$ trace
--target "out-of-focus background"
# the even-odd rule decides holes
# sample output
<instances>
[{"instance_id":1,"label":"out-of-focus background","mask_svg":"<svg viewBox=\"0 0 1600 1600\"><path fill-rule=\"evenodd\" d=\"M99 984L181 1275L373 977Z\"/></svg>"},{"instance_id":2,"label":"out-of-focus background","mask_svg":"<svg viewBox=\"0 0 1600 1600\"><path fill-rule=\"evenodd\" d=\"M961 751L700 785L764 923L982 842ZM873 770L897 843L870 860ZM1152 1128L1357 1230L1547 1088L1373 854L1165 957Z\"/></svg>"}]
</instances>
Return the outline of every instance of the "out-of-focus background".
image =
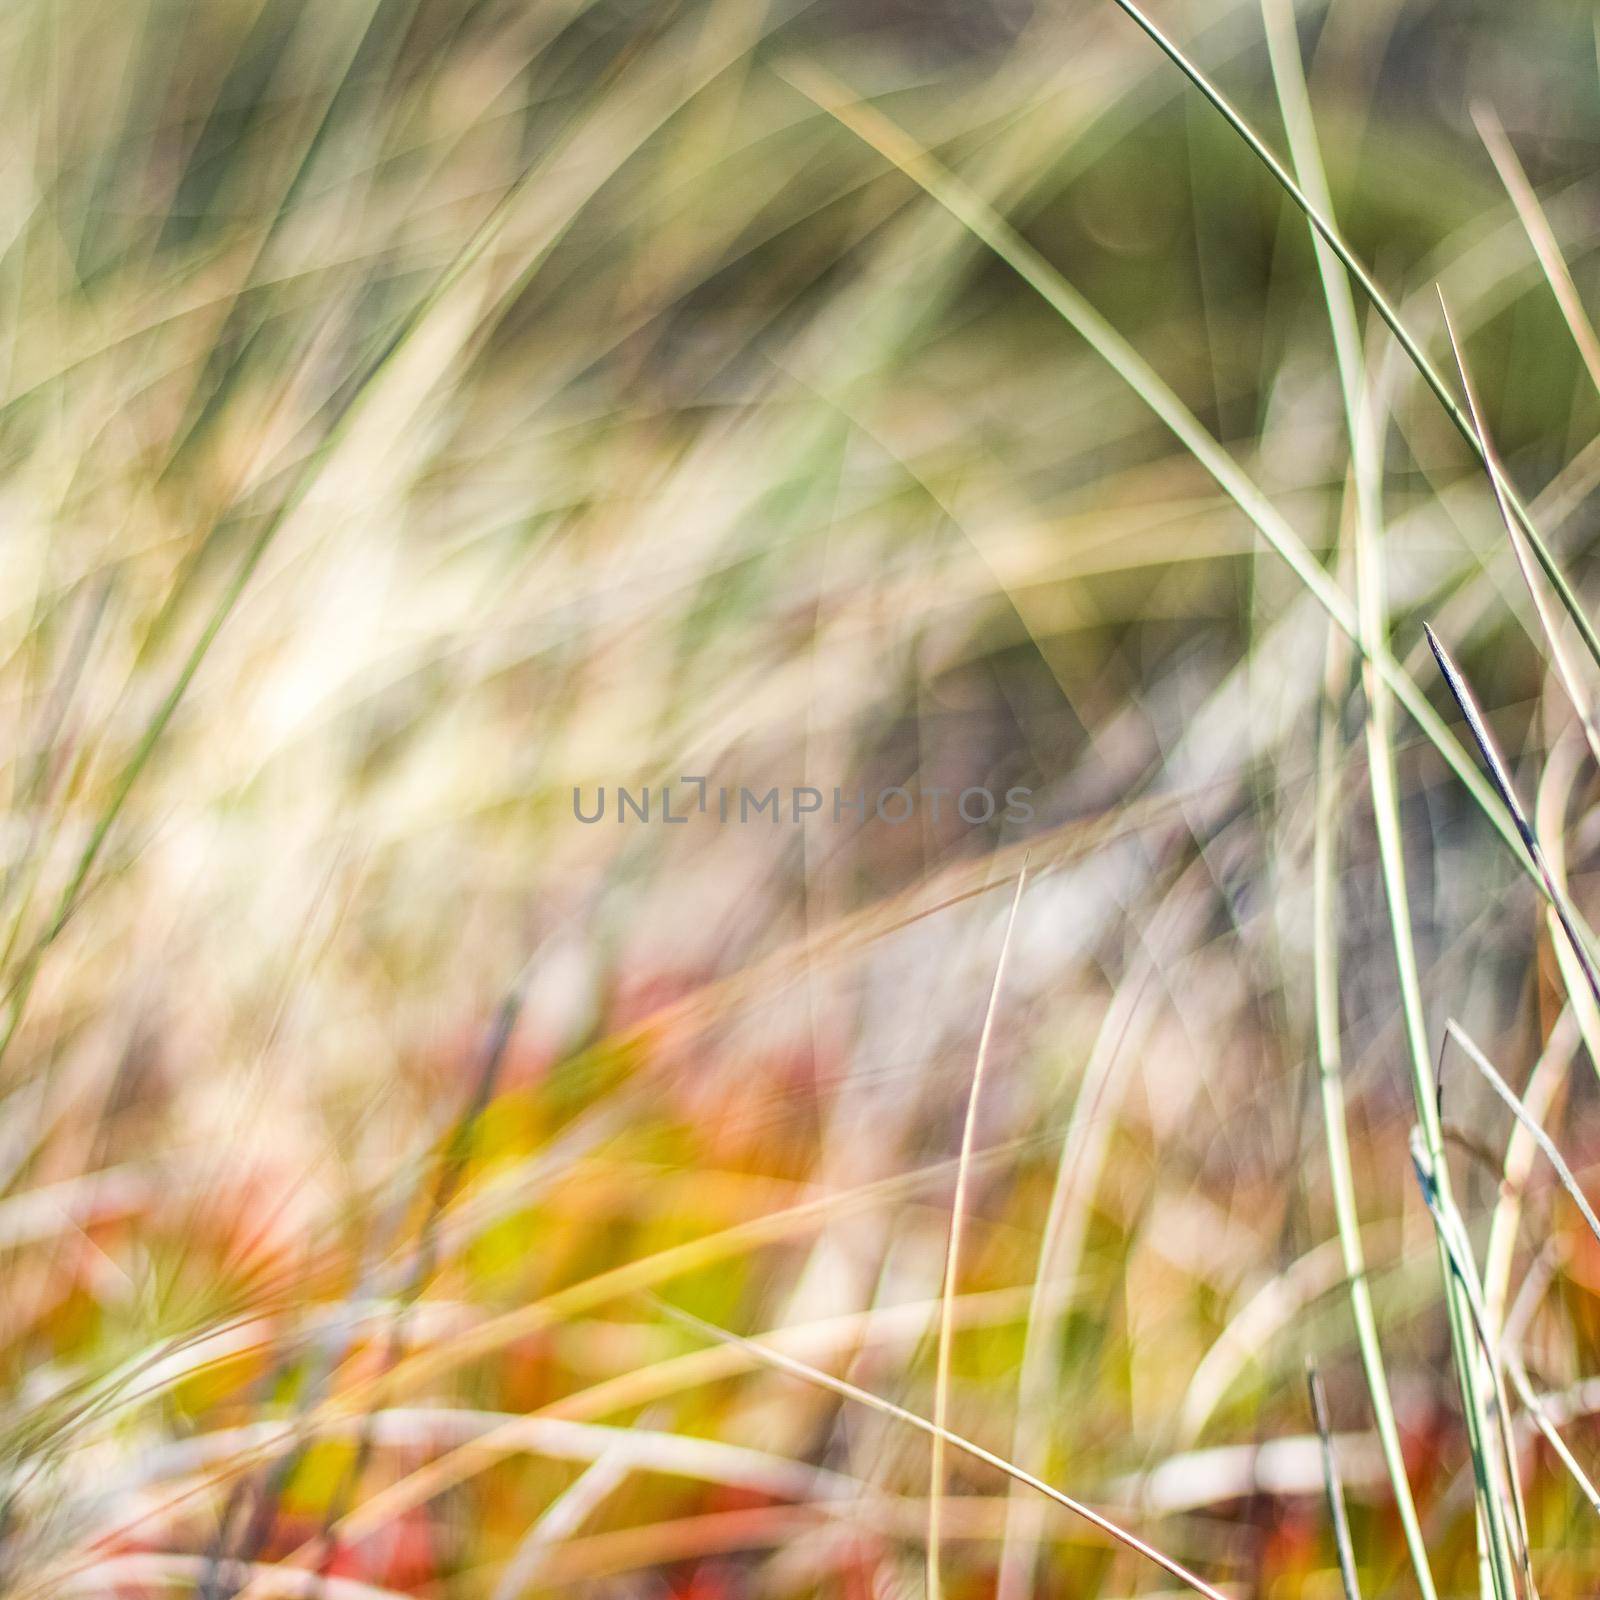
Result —
<instances>
[{"instance_id":1,"label":"out-of-focus background","mask_svg":"<svg viewBox=\"0 0 1600 1600\"><path fill-rule=\"evenodd\" d=\"M0 1331L0 1570L10 1594L759 1597L1153 1596L1182 1582L1060 1505L768 1354L846 1379L1081 1498L1229 1595L1416 1594L1397 1458L1441 1595L1479 1590L1484 1455L1464 1393L1503 1365L1454 1347L1435 1223L1408 1150L1420 1056L1400 999L1413 969L1458 1217L1510 1388L1476 1417L1517 1465L1530 1569L1545 1596L1593 1594L1600 1547L1580 1474L1600 1467L1600 1242L1444 1024L1455 1018L1541 1118L1580 1182L1599 1153L1590 996L1479 784L1475 749L1422 637L1432 622L1479 699L1564 890L1591 904L1596 772L1572 705L1600 675L1538 575L1542 622L1480 463L1362 294L1340 344L1304 215L1189 79L1112 0L592 0L24 0L0 17L3 357L0 361ZM1495 449L1579 597L1595 595L1600 69L1592 10L1578 3L1158 3L1153 21L1297 169L1454 390L1442 292ZM1392 650L1439 738L1364 675L1323 599ZM1398 840L1416 963L1397 951L1383 830ZM1331 1476L1306 1393L1308 1356L1327 1391ZM1347 1502L1354 1571L1340 1578L1329 1486ZM1369 434L1353 444L1341 375L1354 373Z\"/></svg>"}]
</instances>

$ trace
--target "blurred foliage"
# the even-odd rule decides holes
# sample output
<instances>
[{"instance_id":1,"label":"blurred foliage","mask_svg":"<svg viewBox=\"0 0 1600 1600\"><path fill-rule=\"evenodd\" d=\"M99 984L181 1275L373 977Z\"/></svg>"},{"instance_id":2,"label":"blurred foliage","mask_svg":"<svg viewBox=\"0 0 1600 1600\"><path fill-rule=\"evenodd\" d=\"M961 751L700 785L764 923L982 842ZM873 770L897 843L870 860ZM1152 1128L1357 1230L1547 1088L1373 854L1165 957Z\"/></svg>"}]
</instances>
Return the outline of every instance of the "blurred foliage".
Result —
<instances>
[{"instance_id":1,"label":"blurred foliage","mask_svg":"<svg viewBox=\"0 0 1600 1600\"><path fill-rule=\"evenodd\" d=\"M0 592L3 1374L0 1560L9 1594L452 1595L896 1596L925 1586L927 1438L674 1322L654 1296L929 1416L961 1124L1014 876L1030 864L978 1119L950 1366L951 1426L1097 1506L1232 1594L1339 1593L1301 1368L1311 1354L1327 1380L1362 1580L1373 1595L1410 1582L1346 1299L1317 1095L1311 985L1313 785L1321 717L1338 724L1340 997L1353 1175L1401 1436L1441 1594L1475 1589L1473 1494L1432 1235L1406 1150L1411 1108L1356 682L1324 699L1328 620L1196 461L1013 269L799 85L819 70L955 172L1132 342L1350 593L1349 440L1309 231L1268 175L1115 6L1009 0L621 3L599 0L24 0L4 13ZM1502 123L1586 305L1597 305L1599 67L1591 6L1338 0L1295 16L1339 225L1439 362L1445 294L1499 451L1581 594L1592 595L1600 396L1472 117L1477 104ZM1600 837L1573 717L1481 471L1362 305L1380 406L1391 648L1452 723L1419 624L1448 637L1587 907ZM1402 722L1400 812L1430 1031L1461 1016L1519 1087L1543 1057L1550 1131L1586 1178L1596 1099L1536 893L1434 748ZM1508 1336L1591 1469L1600 1252L1546 1172L1502 1185L1509 1119L1454 1056L1440 1065L1450 1160L1478 1249L1505 1194L1520 1196ZM942 1515L948 1596L1154 1593L1149 1565L1047 1501L1031 1524L999 1474L952 1455ZM1031 790L1031 818L874 817L583 825L573 796L686 783L735 791ZM1593 1592L1592 1511L1518 1405L1520 1459L1541 1594ZM1159 15L1276 149L1285 145L1257 6L1205 1Z\"/></svg>"}]
</instances>

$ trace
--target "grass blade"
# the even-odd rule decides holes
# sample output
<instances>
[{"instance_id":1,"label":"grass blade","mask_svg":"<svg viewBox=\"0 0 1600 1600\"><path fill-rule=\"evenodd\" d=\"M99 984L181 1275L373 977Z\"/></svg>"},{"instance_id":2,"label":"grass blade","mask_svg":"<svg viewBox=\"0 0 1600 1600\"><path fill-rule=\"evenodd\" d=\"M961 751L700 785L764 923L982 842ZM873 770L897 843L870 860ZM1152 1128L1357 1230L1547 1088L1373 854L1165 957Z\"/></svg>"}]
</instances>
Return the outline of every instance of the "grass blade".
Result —
<instances>
[{"instance_id":1,"label":"grass blade","mask_svg":"<svg viewBox=\"0 0 1600 1600\"><path fill-rule=\"evenodd\" d=\"M940 1305L936 1354L926 1564L927 1592L931 1600L938 1600L942 1592L940 1569L941 1528L940 1509L944 1493L945 1459L954 1307L968 1184L975 1138L978 1105L1008 957L1027 874L1026 858L1018 874L982 1028L966 1109L958 1163Z\"/></svg>"},{"instance_id":2,"label":"grass blade","mask_svg":"<svg viewBox=\"0 0 1600 1600\"><path fill-rule=\"evenodd\" d=\"M1572 1200L1592 1234L1600 1241L1600 1217L1596 1216L1574 1175L1551 1138L1480 1049L1454 1019L1446 1024L1448 1035L1460 1048L1479 1073L1527 1131L1549 1162L1563 1188Z\"/></svg>"},{"instance_id":3,"label":"grass blade","mask_svg":"<svg viewBox=\"0 0 1600 1600\"><path fill-rule=\"evenodd\" d=\"M986 204L880 112L849 95L835 80L808 63L786 62L783 74L792 85L900 169L1021 278L1123 379L1237 506L1339 628L1367 655L1352 601L1320 565L1273 503L1138 353L1041 254ZM1516 831L1493 802L1492 791L1408 673L1386 648L1369 657L1402 706L1468 789L1483 812L1533 876L1536 872Z\"/></svg>"},{"instance_id":4,"label":"grass blade","mask_svg":"<svg viewBox=\"0 0 1600 1600\"><path fill-rule=\"evenodd\" d=\"M1337 1462L1332 1444L1325 1395L1320 1376L1314 1364L1307 1362L1307 1381L1313 1416L1320 1443L1329 1513L1333 1528L1339 1569L1346 1600L1361 1600L1353 1546Z\"/></svg>"},{"instance_id":5,"label":"grass blade","mask_svg":"<svg viewBox=\"0 0 1600 1600\"><path fill-rule=\"evenodd\" d=\"M1432 1159L1422 1127L1412 1129L1411 1151L1414 1170L1443 1251L1469 1309L1469 1321L1480 1352L1490 1372L1491 1390L1484 1402L1484 1413L1493 1419L1500 1443L1500 1468L1517 1535L1516 1555L1529 1595L1534 1595L1526 1518L1497 1351L1492 1339L1465 1226L1441 1177L1445 1167ZM1479 1483L1481 1513L1488 1521L1487 1559L1497 1593L1516 1594L1515 1584L1506 1568L1496 1527L1501 1505L1493 1490L1493 1474L1487 1450L1475 1441L1473 1455ZM1458 1353L1457 1362L1465 1377L1470 1362L1475 1368L1477 1354L1471 1351L1464 1356Z\"/></svg>"},{"instance_id":6,"label":"grass blade","mask_svg":"<svg viewBox=\"0 0 1600 1600\"><path fill-rule=\"evenodd\" d=\"M1493 461L1484 456L1469 416L1389 301L1327 216L1317 208L1267 145L1197 65L1130 0L1112 0L1186 76L1258 158L1358 284L1452 422L1492 475L1498 475ZM1514 489L1502 481L1501 487L1536 556L1582 636L1592 658L1600 665L1600 638Z\"/></svg>"},{"instance_id":7,"label":"grass blade","mask_svg":"<svg viewBox=\"0 0 1600 1600\"><path fill-rule=\"evenodd\" d=\"M946 1444L1022 1483L1076 1515L1209 1600L1227 1600L1220 1591L1176 1561L1090 1506L968 1439L936 1425L915 1412L766 1345L749 1340L699 1319L650 1295L649 1300L662 1314L710 1339L731 1343L747 1351L755 1360L927 1434L939 1433Z\"/></svg>"},{"instance_id":8,"label":"grass blade","mask_svg":"<svg viewBox=\"0 0 1600 1600\"><path fill-rule=\"evenodd\" d=\"M1513 1350L1507 1348L1502 1353L1502 1358L1521 1402L1538 1430L1566 1469L1592 1510L1600 1516L1600 1493L1562 1438L1546 1408L1535 1392L1521 1359Z\"/></svg>"},{"instance_id":9,"label":"grass blade","mask_svg":"<svg viewBox=\"0 0 1600 1600\"><path fill-rule=\"evenodd\" d=\"M1435 659L1479 749L1487 769L1527 853L1537 869L1538 877L1556 914L1594 1000L1600 1005L1600 974L1588 942L1580 932L1576 912L1551 871L1535 833L1516 794L1507 767L1461 673L1430 626L1423 627Z\"/></svg>"},{"instance_id":10,"label":"grass blade","mask_svg":"<svg viewBox=\"0 0 1600 1600\"><path fill-rule=\"evenodd\" d=\"M1567 655L1556 619L1552 615L1534 577L1523 535L1512 513L1502 486L1503 475L1483 420L1477 397L1441 290L1440 301L1447 333L1470 408L1472 422L1484 459L1496 464L1487 474L1520 571L1531 596L1539 622L1550 645L1557 672L1578 717L1592 755L1600 765L1600 733L1596 727L1591 701L1574 664Z\"/></svg>"},{"instance_id":11,"label":"grass blade","mask_svg":"<svg viewBox=\"0 0 1600 1600\"><path fill-rule=\"evenodd\" d=\"M1470 109L1475 127L1516 210L1592 382L1600 391L1600 341L1589 319L1548 220L1501 123L1487 104L1473 103Z\"/></svg>"},{"instance_id":12,"label":"grass blade","mask_svg":"<svg viewBox=\"0 0 1600 1600\"><path fill-rule=\"evenodd\" d=\"M1405 1466L1367 1281L1345 1115L1340 1044L1335 893L1338 855L1338 750L1337 683L1344 676L1330 629L1325 693L1319 737L1313 863L1313 987L1319 1086L1336 1220L1363 1369L1412 1568L1424 1600L1436 1592L1422 1531ZM1312 236L1337 358L1351 450L1358 582L1366 599L1377 601L1362 637L1368 647L1383 643L1377 550L1382 522L1381 464L1356 312L1348 281L1328 244L1313 230ZM1282 0L1263 0L1262 8L1274 80L1297 174L1331 216L1331 203L1291 12ZM1381 734L1383 713L1373 700L1387 698L1384 685L1373 676L1368 684L1370 781L1381 833L1389 818L1383 807L1393 762ZM1403 967L1406 942L1395 945Z\"/></svg>"}]
</instances>

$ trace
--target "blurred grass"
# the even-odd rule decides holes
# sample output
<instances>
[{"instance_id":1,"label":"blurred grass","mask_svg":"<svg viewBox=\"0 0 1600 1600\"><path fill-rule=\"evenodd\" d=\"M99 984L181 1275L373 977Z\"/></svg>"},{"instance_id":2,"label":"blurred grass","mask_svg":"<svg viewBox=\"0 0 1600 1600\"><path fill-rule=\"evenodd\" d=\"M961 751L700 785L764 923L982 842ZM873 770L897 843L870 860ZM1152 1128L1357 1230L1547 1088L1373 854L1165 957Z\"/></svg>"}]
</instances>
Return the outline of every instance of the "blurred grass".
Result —
<instances>
[{"instance_id":1,"label":"blurred grass","mask_svg":"<svg viewBox=\"0 0 1600 1600\"><path fill-rule=\"evenodd\" d=\"M1374 1316L1428 1558L1441 1594L1478 1586L1469 1446L1428 1210L1409 1166L1411 1099L1358 681L1324 667L1327 619L1198 462L1017 274L846 124L870 114L994 213L1148 362L1354 603L1344 395L1305 219L1148 41L1111 5L708 4L27 0L4 14L0 666L3 963L3 1581L12 1593L624 1594L897 1596L924 1588L928 1439L661 1315L652 1295L948 1427L1095 1507L1229 1594L1341 1594L1303 1362L1322 1373L1363 1593L1412 1583L1356 1343L1325 1148L1312 975L1319 759L1339 834L1328 923L1337 953L1336 1060ZM1599 399L1471 110L1493 108L1593 316L1599 65L1588 7L1338 3L1294 19L1338 224L1447 376L1443 292L1495 447L1581 598L1590 596ZM1388 648L1454 729L1421 623L1459 660L1576 906L1593 919L1594 781L1538 615L1472 453L1359 302L1379 471ZM1453 1016L1521 1090L1585 1184L1595 1158L1587 999L1529 881L1440 753L1398 715L1394 815L1416 948L1426 1071ZM1451 1055L1440 1068L1443 1149L1494 1319L1576 1458L1591 1472L1600 1246L1494 1095ZM1080 1521L952 1450L937 1518L945 1595L1153 1594L1171 1580ZM681 780L739 788L1030 787L1032 820L625 825L578 823L572 793ZM1511 1411L1539 1593L1584 1595L1595 1586L1591 1511L1517 1399ZM1155 14L1274 147L1287 151L1258 8L1208 2ZM965 1169L956 1158L1010 891L1030 858ZM942 1273L965 1171L946 1394L936 1405ZM847 96L835 117L794 86L822 82Z\"/></svg>"}]
</instances>

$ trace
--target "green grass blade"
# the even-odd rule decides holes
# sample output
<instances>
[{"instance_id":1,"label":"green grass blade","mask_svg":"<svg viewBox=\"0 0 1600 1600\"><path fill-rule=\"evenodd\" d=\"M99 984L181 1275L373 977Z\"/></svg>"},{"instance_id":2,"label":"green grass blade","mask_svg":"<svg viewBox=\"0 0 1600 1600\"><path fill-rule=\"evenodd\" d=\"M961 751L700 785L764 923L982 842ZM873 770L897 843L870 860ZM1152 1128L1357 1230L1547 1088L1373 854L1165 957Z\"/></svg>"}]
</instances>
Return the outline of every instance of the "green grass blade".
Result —
<instances>
[{"instance_id":1,"label":"green grass blade","mask_svg":"<svg viewBox=\"0 0 1600 1600\"><path fill-rule=\"evenodd\" d=\"M1359 286L1464 439L1498 483L1541 566L1578 629L1592 658L1600 665L1600 637L1536 527L1524 503L1484 451L1467 412L1397 312L1328 217L1310 199L1265 142L1185 52L1130 0L1113 1L1162 50L1239 136L1295 204Z\"/></svg>"}]
</instances>

